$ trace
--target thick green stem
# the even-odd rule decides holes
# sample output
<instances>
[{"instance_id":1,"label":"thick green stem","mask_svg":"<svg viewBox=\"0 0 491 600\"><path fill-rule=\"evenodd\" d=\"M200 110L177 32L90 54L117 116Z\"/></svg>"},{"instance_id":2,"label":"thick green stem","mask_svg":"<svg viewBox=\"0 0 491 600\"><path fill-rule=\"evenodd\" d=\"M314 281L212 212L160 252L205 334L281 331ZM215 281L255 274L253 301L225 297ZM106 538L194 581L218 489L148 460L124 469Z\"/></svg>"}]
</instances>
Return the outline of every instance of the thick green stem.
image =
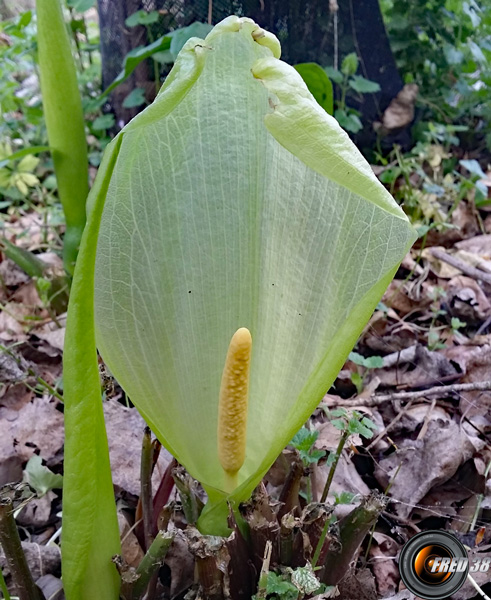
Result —
<instances>
[{"instance_id":1,"label":"thick green stem","mask_svg":"<svg viewBox=\"0 0 491 600\"><path fill-rule=\"evenodd\" d=\"M154 575L163 563L166 554L173 540L173 535L167 533L159 532L142 560L136 571L136 575L138 578L133 587L132 594L133 599L141 598Z\"/></svg>"},{"instance_id":2,"label":"thick green stem","mask_svg":"<svg viewBox=\"0 0 491 600\"><path fill-rule=\"evenodd\" d=\"M4 551L8 567L15 585L17 594L20 600L44 600L42 594L35 584L27 564L13 514L13 506L11 498L0 498L0 543Z\"/></svg>"},{"instance_id":3,"label":"thick green stem","mask_svg":"<svg viewBox=\"0 0 491 600\"><path fill-rule=\"evenodd\" d=\"M94 266L100 219L109 182L99 178L92 189L92 211L82 241L82 245L72 286L68 311L63 362L65 437L65 460L63 488L63 544L62 565L64 589L67 600L92 600L96 598L115 600L119 597L120 579L110 557L121 553L119 533L101 396L101 387L94 328ZM111 173L117 158L122 136L108 146L100 168Z\"/></svg>"},{"instance_id":4,"label":"thick green stem","mask_svg":"<svg viewBox=\"0 0 491 600\"><path fill-rule=\"evenodd\" d=\"M325 567L322 579L323 583L330 585L336 585L344 576L347 572L351 563L359 549L366 535L385 507L387 503L387 498L377 493L373 493L342 520L339 524L339 528L340 532L339 536L341 544L329 548L325 561Z\"/></svg>"},{"instance_id":5,"label":"thick green stem","mask_svg":"<svg viewBox=\"0 0 491 600\"><path fill-rule=\"evenodd\" d=\"M66 222L66 229L63 252L65 269L72 275L79 246L86 219L85 206L88 190L88 169L87 148L81 100L71 48L67 29L59 0L36 0L38 34L38 54L45 121L57 179L59 197L63 206Z\"/></svg>"}]
</instances>

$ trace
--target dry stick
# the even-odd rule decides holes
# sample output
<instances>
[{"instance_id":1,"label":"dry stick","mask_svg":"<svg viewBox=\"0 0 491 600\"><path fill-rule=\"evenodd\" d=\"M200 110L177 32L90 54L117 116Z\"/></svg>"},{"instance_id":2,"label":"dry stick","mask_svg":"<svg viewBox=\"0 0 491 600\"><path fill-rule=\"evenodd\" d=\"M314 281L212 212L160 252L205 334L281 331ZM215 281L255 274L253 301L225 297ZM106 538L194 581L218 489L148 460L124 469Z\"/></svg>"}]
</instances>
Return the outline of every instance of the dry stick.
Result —
<instances>
[{"instance_id":1,"label":"dry stick","mask_svg":"<svg viewBox=\"0 0 491 600\"><path fill-rule=\"evenodd\" d=\"M366 448L366 451L368 451L379 442L398 421L403 417L406 412L411 406L414 401L414 398L412 398L403 409L401 409L395 417Z\"/></svg>"},{"instance_id":2,"label":"dry stick","mask_svg":"<svg viewBox=\"0 0 491 600\"><path fill-rule=\"evenodd\" d=\"M470 526L469 531L473 531L475 527L478 517L482 502L484 498L484 494L477 494L477 500L475 512ZM489 461L486 468L484 475L484 480L486 483L491 467L491 461Z\"/></svg>"},{"instance_id":3,"label":"dry stick","mask_svg":"<svg viewBox=\"0 0 491 600\"><path fill-rule=\"evenodd\" d=\"M434 257L458 269L463 273L474 279L483 281L491 285L491 274L472 266L457 258L448 254L445 252L436 248L432 248L431 253Z\"/></svg>"},{"instance_id":4,"label":"dry stick","mask_svg":"<svg viewBox=\"0 0 491 600\"><path fill-rule=\"evenodd\" d=\"M13 514L14 510L11 498L0 498L0 543L4 551L8 567L16 587L17 594L20 600L45 600L42 594L35 584L26 561Z\"/></svg>"},{"instance_id":5,"label":"dry stick","mask_svg":"<svg viewBox=\"0 0 491 600\"><path fill-rule=\"evenodd\" d=\"M323 402L329 407L341 405L346 408L362 406L377 406L390 401L399 400L408 400L422 398L434 395L446 395L452 393L456 393L472 391L491 391L491 381L485 381L483 382L445 385L441 386L435 386L425 390L421 390L405 392L398 392L390 394L380 395L375 395L368 398L363 398L347 400L340 397L338 401L331 396Z\"/></svg>"},{"instance_id":6,"label":"dry stick","mask_svg":"<svg viewBox=\"0 0 491 600\"><path fill-rule=\"evenodd\" d=\"M263 561L259 579L257 592L256 597L257 600L265 599L267 594L267 582L272 551L272 543L269 539L266 543L263 557Z\"/></svg>"},{"instance_id":7,"label":"dry stick","mask_svg":"<svg viewBox=\"0 0 491 600\"><path fill-rule=\"evenodd\" d=\"M141 501L145 546L147 552L152 543L152 529L153 515L152 492L152 485L151 480L152 474L153 452L153 447L151 437L151 431L149 427L145 427L142 444L140 478L141 476Z\"/></svg>"},{"instance_id":8,"label":"dry stick","mask_svg":"<svg viewBox=\"0 0 491 600\"><path fill-rule=\"evenodd\" d=\"M474 579L469 573L467 577L467 578L480 595L485 599L483 600L491 600L484 592Z\"/></svg>"},{"instance_id":9,"label":"dry stick","mask_svg":"<svg viewBox=\"0 0 491 600\"><path fill-rule=\"evenodd\" d=\"M377 521L375 521L370 532L370 535L366 550L364 559L366 564L367 562L375 531L377 523ZM398 466L394 475L388 484L384 492L384 496L388 496L388 494L395 480L401 469L402 465L402 460ZM396 449L397 451L397 446Z\"/></svg>"},{"instance_id":10,"label":"dry stick","mask_svg":"<svg viewBox=\"0 0 491 600\"><path fill-rule=\"evenodd\" d=\"M430 407L428 409L424 420L423 425L416 439L419 440L424 438L428 429L431 416L431 414L433 411L436 405L437 400L438 399L434 398L431 403ZM409 405L409 403L406 407L406 411Z\"/></svg>"}]
</instances>

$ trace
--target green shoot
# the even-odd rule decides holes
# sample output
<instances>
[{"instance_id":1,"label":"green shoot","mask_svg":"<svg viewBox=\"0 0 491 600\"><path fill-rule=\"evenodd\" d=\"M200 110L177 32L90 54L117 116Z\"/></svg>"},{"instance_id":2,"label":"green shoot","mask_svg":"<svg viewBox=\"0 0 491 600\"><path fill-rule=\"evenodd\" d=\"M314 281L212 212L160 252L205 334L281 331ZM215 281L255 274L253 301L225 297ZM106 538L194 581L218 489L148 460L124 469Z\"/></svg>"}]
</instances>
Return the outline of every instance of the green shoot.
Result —
<instances>
[{"instance_id":1,"label":"green shoot","mask_svg":"<svg viewBox=\"0 0 491 600\"><path fill-rule=\"evenodd\" d=\"M88 184L88 167L87 148L81 100L70 43L61 5L59 0L37 0L38 50L44 113L50 146L56 173L59 197L63 206L66 222L66 228L63 253L65 269L72 276L82 235L86 220L85 205L89 189Z\"/></svg>"}]
</instances>

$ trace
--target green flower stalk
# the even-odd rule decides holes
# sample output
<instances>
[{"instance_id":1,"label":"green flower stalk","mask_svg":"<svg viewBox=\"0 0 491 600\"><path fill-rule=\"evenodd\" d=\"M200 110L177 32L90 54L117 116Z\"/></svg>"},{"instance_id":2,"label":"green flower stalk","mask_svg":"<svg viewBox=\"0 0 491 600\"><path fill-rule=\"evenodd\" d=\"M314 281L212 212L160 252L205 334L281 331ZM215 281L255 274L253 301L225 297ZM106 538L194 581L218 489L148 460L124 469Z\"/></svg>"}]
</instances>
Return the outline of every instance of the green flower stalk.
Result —
<instances>
[{"instance_id":1,"label":"green flower stalk","mask_svg":"<svg viewBox=\"0 0 491 600\"><path fill-rule=\"evenodd\" d=\"M75 65L73 60L67 28L59 0L36 0L38 54L44 114L57 181L59 197L63 207L66 223L63 252L64 265L67 272L72 275L82 234L86 220L85 206L88 193L88 166L87 149L81 100L77 82Z\"/></svg>"},{"instance_id":2,"label":"green flower stalk","mask_svg":"<svg viewBox=\"0 0 491 600\"><path fill-rule=\"evenodd\" d=\"M193 38L186 43L155 102L129 123L109 146L90 197L89 230L84 236L80 258L90 255L76 271L77 295L72 294L70 312L94 289L96 341L102 357L162 443L206 489L209 500L197 524L203 533L226 534L227 504L247 500L272 463L315 408L332 383L416 235L403 212L373 174L370 167L337 122L318 105L296 70L281 61L279 41L247 18L229 17L217 25L204 40ZM66 331L70 346L75 343L75 316ZM84 366L73 361L64 377L70 379ZM92 325L86 317L84 330Z\"/></svg>"}]
</instances>

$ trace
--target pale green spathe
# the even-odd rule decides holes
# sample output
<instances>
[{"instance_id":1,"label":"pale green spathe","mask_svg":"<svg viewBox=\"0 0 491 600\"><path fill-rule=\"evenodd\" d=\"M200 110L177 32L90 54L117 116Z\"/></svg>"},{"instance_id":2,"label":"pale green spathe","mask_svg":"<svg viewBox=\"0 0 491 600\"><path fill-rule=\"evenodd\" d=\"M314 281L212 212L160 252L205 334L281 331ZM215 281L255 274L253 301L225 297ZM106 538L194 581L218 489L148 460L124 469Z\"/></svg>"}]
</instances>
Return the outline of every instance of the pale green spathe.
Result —
<instances>
[{"instance_id":1,"label":"pale green spathe","mask_svg":"<svg viewBox=\"0 0 491 600\"><path fill-rule=\"evenodd\" d=\"M105 361L162 442L218 502L224 487L224 474L217 456L217 412L221 375L230 338L239 327L248 327L253 337L246 458L233 499L246 499L265 471L314 409L334 378L415 236L406 218L338 124L318 106L295 70L279 60L278 42L270 35L258 37L259 28L249 20L230 17L217 26L204 40L189 39L156 102L123 130L120 149L107 192L98 241L95 275L95 315L98 346ZM215 525L204 516L202 528L211 531Z\"/></svg>"}]
</instances>

